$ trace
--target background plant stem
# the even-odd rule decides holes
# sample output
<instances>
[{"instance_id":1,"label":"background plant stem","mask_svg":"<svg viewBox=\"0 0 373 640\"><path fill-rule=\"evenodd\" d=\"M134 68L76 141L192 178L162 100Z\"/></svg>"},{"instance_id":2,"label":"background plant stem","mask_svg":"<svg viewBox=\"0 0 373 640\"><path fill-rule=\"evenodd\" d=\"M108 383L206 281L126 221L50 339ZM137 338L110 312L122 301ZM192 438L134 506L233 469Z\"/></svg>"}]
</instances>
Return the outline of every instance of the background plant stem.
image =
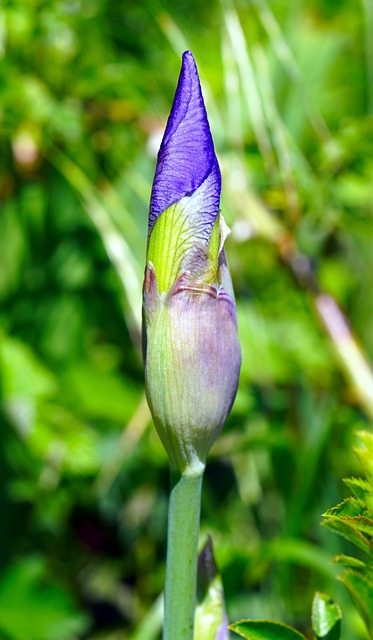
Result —
<instances>
[{"instance_id":1,"label":"background plant stem","mask_svg":"<svg viewBox=\"0 0 373 640\"><path fill-rule=\"evenodd\" d=\"M171 477L172 486L169 505L168 536L165 599L165 612L163 640L193 640L194 613L196 600L197 557L200 513L201 491L203 475L203 471L198 475L179 475Z\"/></svg>"}]
</instances>

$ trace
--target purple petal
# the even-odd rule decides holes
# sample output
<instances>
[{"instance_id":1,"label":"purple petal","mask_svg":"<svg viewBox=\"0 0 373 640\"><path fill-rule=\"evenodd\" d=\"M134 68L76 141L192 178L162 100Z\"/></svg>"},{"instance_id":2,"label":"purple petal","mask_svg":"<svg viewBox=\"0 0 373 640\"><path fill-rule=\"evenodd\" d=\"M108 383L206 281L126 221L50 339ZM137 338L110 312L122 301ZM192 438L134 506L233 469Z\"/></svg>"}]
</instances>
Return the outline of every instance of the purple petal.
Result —
<instances>
[{"instance_id":1,"label":"purple petal","mask_svg":"<svg viewBox=\"0 0 373 640\"><path fill-rule=\"evenodd\" d=\"M213 142L208 122L197 70L193 55L189 50L183 53L181 71L171 111L158 155L158 162L155 174L150 204L149 225L149 236L157 218L164 210L184 197L189 196L209 178L209 197L203 212L207 228L212 228L218 213L221 187L221 178L218 163L215 155Z\"/></svg>"}]
</instances>

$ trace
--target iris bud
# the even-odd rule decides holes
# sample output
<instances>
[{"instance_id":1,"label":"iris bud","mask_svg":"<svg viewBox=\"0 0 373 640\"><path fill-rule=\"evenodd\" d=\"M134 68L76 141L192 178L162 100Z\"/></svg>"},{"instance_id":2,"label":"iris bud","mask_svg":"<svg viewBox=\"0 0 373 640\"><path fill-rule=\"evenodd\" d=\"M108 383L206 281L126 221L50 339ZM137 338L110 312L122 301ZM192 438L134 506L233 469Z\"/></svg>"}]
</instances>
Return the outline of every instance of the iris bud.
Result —
<instances>
[{"instance_id":1,"label":"iris bud","mask_svg":"<svg viewBox=\"0 0 373 640\"><path fill-rule=\"evenodd\" d=\"M191 51L184 52L179 81L167 126L159 152L150 205L148 245L143 293L143 331L145 378L147 398L156 428L170 459L171 468L182 473L199 473L205 464L207 454L220 433L232 406L237 390L241 358L233 290L224 248L228 229L219 211L221 183L220 172L208 123L196 66Z\"/></svg>"}]
</instances>

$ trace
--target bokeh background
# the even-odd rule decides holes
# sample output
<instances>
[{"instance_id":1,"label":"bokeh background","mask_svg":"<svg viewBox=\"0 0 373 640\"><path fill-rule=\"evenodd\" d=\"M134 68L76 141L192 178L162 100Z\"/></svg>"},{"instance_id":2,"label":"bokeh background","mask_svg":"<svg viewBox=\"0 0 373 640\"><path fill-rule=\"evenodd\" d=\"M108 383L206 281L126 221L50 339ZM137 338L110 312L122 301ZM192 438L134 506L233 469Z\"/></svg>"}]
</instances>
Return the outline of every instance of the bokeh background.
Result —
<instances>
[{"instance_id":1,"label":"bokeh background","mask_svg":"<svg viewBox=\"0 0 373 640\"><path fill-rule=\"evenodd\" d=\"M243 362L239 394L223 434L210 455L203 492L201 543L210 532L224 584L229 618L268 617L289 622L307 633L314 590L325 590L343 606L345 639L358 640L367 637L330 560L335 553L348 553L348 543L319 525L323 512L348 494L341 478L361 472L353 451L355 429L370 429L373 416L373 379L369 363L373 358L373 6L370 0L210 0L3 0L0 9L0 371L1 375L0 500L0 637L6 640L157 640L161 623L160 596L164 582L168 485L168 461L151 423L144 396L140 341L141 289L147 230L147 211L157 151L173 97L183 50L191 48L196 58L223 177L222 211L233 231L226 245L236 291Z\"/></svg>"}]
</instances>

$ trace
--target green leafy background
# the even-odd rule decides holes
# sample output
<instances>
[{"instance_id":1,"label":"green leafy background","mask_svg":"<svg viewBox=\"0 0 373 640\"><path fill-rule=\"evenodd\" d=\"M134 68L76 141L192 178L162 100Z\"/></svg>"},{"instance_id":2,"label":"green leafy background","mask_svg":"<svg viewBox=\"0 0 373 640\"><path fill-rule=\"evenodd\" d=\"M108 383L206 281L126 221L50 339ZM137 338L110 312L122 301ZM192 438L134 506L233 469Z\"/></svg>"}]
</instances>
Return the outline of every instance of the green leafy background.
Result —
<instances>
[{"instance_id":1,"label":"green leafy background","mask_svg":"<svg viewBox=\"0 0 373 640\"><path fill-rule=\"evenodd\" d=\"M357 555L351 542L320 526L321 514L352 494L341 478L363 475L354 451L356 429L370 431L373 417L373 379L369 363L373 358L373 13L370 0L213 0L205 4L195 0L5 0L0 7L0 523L0 636L7 640L150 639L159 637L165 553L168 482L168 461L152 426L144 397L140 339L141 289L147 232L147 212L156 153L172 100L183 50L191 47L196 58L223 176L222 210L233 231L226 245L237 297L243 364L237 401L222 436L210 455L203 492L201 545L211 533L224 587L228 620L275 619L310 635L310 608L315 589L327 592L343 608L343 639L366 639L366 630L343 584L335 579L339 568L329 562L334 554ZM345 581L360 574L351 570Z\"/></svg>"}]
</instances>

